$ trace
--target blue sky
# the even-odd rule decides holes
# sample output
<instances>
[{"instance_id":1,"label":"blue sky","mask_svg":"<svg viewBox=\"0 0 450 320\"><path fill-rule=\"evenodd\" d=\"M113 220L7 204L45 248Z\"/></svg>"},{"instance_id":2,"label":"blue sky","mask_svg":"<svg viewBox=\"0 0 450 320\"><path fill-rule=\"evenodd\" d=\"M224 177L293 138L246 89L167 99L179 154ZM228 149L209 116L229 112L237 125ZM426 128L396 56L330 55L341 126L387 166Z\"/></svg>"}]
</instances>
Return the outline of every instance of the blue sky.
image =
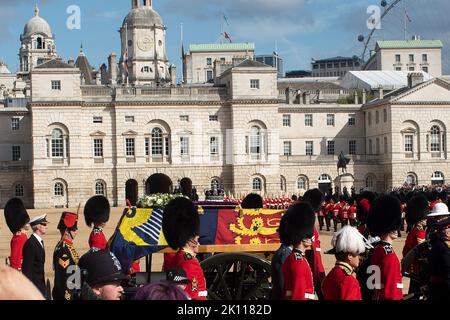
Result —
<instances>
[{"instance_id":1,"label":"blue sky","mask_svg":"<svg viewBox=\"0 0 450 320\"><path fill-rule=\"evenodd\" d=\"M358 34L367 34L366 20L370 17L366 12L368 6L380 2L373 0L178 0L154 0L152 4L162 17L167 28L167 49L171 62L180 67L180 24L184 25L184 39L185 49L191 43L213 43L218 40L220 32L220 16L223 12L228 18L229 25L225 27L234 42L255 42L257 54L273 53L276 42L279 53L285 60L285 70L302 69L310 69L311 58L324 58L339 55L347 56L360 55L363 47L357 40ZM72 57L76 58L81 42L92 65L96 67L105 62L110 52L114 51L119 55L120 51L118 30L131 6L131 0L38 0L40 15L48 21L55 35L58 53L65 59ZM450 10L450 0L405 0L404 3L412 22L408 24L408 37L414 34L419 34L424 38L437 38L443 40L446 46L443 59L445 71L450 71L449 51L447 47L450 40L450 20L445 16ZM19 38L25 24L34 14L34 0L0 0L0 58L6 62L12 71L16 70L18 62L17 56L20 43ZM382 24L382 29L376 32L376 39L403 38L404 10L403 5L395 9ZM78 5L81 9L81 30L70 30L65 26L69 15L66 11L70 5Z\"/></svg>"}]
</instances>

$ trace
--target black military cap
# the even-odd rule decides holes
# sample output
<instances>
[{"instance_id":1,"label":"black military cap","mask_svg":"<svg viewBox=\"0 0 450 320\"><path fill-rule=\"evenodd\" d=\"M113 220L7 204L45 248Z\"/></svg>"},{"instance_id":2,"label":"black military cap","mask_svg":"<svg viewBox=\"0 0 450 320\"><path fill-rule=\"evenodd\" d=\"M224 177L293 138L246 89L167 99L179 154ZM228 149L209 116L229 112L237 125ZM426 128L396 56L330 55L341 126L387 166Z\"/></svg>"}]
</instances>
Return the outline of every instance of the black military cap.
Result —
<instances>
[{"instance_id":1,"label":"black military cap","mask_svg":"<svg viewBox=\"0 0 450 320\"><path fill-rule=\"evenodd\" d=\"M87 271L87 283L91 286L107 283L114 282L118 282L126 280L130 277L124 274L120 263L113 253L108 250L91 250L80 258L78 265L80 269Z\"/></svg>"}]
</instances>

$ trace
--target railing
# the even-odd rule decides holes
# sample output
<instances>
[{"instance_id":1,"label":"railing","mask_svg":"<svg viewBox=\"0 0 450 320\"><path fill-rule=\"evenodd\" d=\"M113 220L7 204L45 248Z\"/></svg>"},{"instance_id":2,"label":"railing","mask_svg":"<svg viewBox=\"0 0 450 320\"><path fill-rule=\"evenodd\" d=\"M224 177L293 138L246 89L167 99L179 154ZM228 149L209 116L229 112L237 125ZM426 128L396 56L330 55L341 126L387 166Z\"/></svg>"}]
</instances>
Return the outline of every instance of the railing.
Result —
<instances>
[{"instance_id":1,"label":"railing","mask_svg":"<svg viewBox=\"0 0 450 320\"><path fill-rule=\"evenodd\" d=\"M81 89L83 98L84 97L111 97L113 93L113 89L109 87L99 86L82 86Z\"/></svg>"}]
</instances>

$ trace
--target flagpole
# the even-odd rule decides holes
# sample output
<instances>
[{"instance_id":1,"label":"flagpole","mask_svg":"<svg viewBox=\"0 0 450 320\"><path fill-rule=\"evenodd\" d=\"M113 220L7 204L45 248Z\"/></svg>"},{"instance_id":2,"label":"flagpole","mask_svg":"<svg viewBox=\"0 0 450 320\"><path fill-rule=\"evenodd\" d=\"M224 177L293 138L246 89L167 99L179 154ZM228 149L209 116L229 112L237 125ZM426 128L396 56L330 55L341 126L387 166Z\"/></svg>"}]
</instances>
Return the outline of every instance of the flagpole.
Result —
<instances>
[{"instance_id":1,"label":"flagpole","mask_svg":"<svg viewBox=\"0 0 450 320\"><path fill-rule=\"evenodd\" d=\"M406 4L404 1L404 40L407 40L407 17Z\"/></svg>"},{"instance_id":2,"label":"flagpole","mask_svg":"<svg viewBox=\"0 0 450 320\"><path fill-rule=\"evenodd\" d=\"M125 53L126 57L125 64L127 66L126 75L126 86L130 85L129 84L129 77L128 60L128 32L127 23L125 23Z\"/></svg>"},{"instance_id":3,"label":"flagpole","mask_svg":"<svg viewBox=\"0 0 450 320\"><path fill-rule=\"evenodd\" d=\"M182 54L181 61L182 59L181 71L181 82L183 85L184 81L184 63L185 65L184 56L184 49L183 42L184 38L183 29L183 23L181 23L181 46Z\"/></svg>"}]
</instances>

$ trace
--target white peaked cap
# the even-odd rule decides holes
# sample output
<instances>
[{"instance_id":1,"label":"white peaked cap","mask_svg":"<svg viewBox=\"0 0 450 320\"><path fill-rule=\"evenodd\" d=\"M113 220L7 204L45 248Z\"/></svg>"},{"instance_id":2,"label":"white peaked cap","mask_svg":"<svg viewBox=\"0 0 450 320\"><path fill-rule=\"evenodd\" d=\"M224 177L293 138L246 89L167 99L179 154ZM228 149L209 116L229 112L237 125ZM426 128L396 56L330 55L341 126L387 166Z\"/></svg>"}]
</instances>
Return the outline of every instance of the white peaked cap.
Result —
<instances>
[{"instance_id":1,"label":"white peaked cap","mask_svg":"<svg viewBox=\"0 0 450 320\"><path fill-rule=\"evenodd\" d=\"M335 249L336 253L342 253L361 254L366 251L366 246L364 237L361 234L356 228L349 226L345 226L334 234L331 244Z\"/></svg>"},{"instance_id":2,"label":"white peaked cap","mask_svg":"<svg viewBox=\"0 0 450 320\"><path fill-rule=\"evenodd\" d=\"M450 213L446 204L442 203L437 203L433 208L431 212L427 217L432 217L441 216L450 215Z\"/></svg>"}]
</instances>

